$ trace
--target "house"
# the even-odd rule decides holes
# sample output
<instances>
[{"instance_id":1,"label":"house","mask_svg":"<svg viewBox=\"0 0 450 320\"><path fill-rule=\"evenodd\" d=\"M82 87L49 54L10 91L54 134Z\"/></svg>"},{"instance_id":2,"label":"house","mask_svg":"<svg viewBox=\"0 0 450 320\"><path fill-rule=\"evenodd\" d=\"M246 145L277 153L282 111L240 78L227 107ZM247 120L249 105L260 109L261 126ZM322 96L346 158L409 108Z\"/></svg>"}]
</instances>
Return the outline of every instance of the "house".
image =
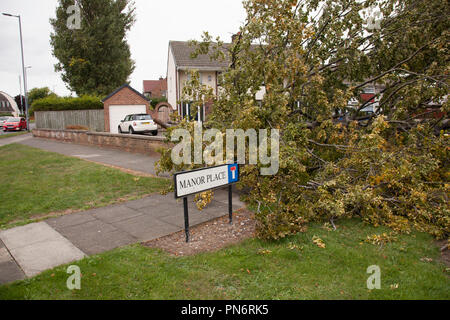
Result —
<instances>
[{"instance_id":1,"label":"house","mask_svg":"<svg viewBox=\"0 0 450 320\"><path fill-rule=\"evenodd\" d=\"M375 113L379 106L379 103L382 97L382 92L385 87L381 85L377 85L372 83L369 83L363 87L360 95L360 99L352 98L348 104L348 108L354 109L361 105L361 103L366 103L365 107L361 111L361 112L370 114Z\"/></svg>"},{"instance_id":2,"label":"house","mask_svg":"<svg viewBox=\"0 0 450 320\"><path fill-rule=\"evenodd\" d=\"M20 116L20 111L15 100L9 95L4 92L0 91L0 116L3 114L11 114L16 117Z\"/></svg>"},{"instance_id":3,"label":"house","mask_svg":"<svg viewBox=\"0 0 450 320\"><path fill-rule=\"evenodd\" d=\"M180 116L185 117L189 115L189 117L204 120L206 115L210 112L211 105L206 103L202 110L198 110L198 115L190 115L190 111L186 103L180 103L184 86L189 77L189 72L195 70L199 72L200 80L201 83L212 88L217 96L219 88L218 79L220 74L228 68L230 63L229 59L219 60L212 60L209 55L199 55L194 59L190 56L194 52L195 47L189 45L189 42L183 41L169 41L167 72L167 98L174 111L177 111ZM364 87L359 102L356 98L349 101L348 108L356 108L362 102L370 101L361 112L370 113L375 112L378 107L383 87L378 85L369 84ZM257 101L261 101L266 93L265 88L263 85L255 97ZM224 50L232 44L226 43L223 46ZM225 51L225 56L227 59L228 55Z\"/></svg>"},{"instance_id":4,"label":"house","mask_svg":"<svg viewBox=\"0 0 450 320\"><path fill-rule=\"evenodd\" d=\"M143 83L143 95L149 99L155 98L159 99L163 98L167 98L167 78L165 79L161 77L160 76L159 80L144 80Z\"/></svg>"},{"instance_id":5,"label":"house","mask_svg":"<svg viewBox=\"0 0 450 320\"><path fill-rule=\"evenodd\" d=\"M189 113L189 109L186 104L180 104L182 96L182 91L189 76L189 72L195 70L199 72L200 79L201 83L213 89L217 95L218 89L218 77L229 65L228 61L211 60L209 55L200 55L194 59L191 58L191 55L196 48L189 46L189 43L185 41L169 41L167 73L167 95L168 101L172 108L178 112L183 118ZM207 103L203 109L199 111L200 118L204 119L210 107Z\"/></svg>"}]
</instances>

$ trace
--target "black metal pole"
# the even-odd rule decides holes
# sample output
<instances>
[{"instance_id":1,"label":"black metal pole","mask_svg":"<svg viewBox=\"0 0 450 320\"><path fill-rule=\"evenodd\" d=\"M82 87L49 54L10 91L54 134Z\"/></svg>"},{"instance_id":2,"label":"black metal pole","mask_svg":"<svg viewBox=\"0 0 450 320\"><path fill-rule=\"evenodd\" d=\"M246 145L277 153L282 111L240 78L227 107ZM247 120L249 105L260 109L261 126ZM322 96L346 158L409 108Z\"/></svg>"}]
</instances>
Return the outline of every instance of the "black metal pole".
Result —
<instances>
[{"instance_id":1,"label":"black metal pole","mask_svg":"<svg viewBox=\"0 0 450 320\"><path fill-rule=\"evenodd\" d=\"M228 190L228 197L229 205L228 203L229 209L229 216L230 224L234 223L233 222L233 217L232 200L232 185L229 185Z\"/></svg>"},{"instance_id":2,"label":"black metal pole","mask_svg":"<svg viewBox=\"0 0 450 320\"><path fill-rule=\"evenodd\" d=\"M190 238L189 225L188 205L188 198L186 197L183 198L184 208L184 213L185 225L186 243L188 243Z\"/></svg>"}]
</instances>

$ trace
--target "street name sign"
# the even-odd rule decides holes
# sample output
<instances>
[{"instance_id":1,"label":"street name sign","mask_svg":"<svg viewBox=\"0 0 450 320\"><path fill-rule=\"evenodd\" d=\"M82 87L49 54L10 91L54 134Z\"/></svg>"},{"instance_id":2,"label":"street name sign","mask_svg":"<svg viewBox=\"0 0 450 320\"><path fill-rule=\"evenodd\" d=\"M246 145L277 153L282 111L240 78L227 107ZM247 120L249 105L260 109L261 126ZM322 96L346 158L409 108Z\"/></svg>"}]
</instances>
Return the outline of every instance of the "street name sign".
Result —
<instances>
[{"instance_id":1,"label":"street name sign","mask_svg":"<svg viewBox=\"0 0 450 320\"><path fill-rule=\"evenodd\" d=\"M195 170L176 173L174 176L174 191L176 199L183 198L185 224L186 242L189 242L190 234L189 229L188 196L206 191L228 186L228 206L230 225L232 222L232 185L237 182L239 182L239 168L238 164L227 164L214 167L204 168Z\"/></svg>"},{"instance_id":2,"label":"street name sign","mask_svg":"<svg viewBox=\"0 0 450 320\"><path fill-rule=\"evenodd\" d=\"M182 198L194 194L200 193L205 191L227 186L228 185L233 184L239 181L239 168L237 164L228 164L219 166L178 173L174 174L175 194L175 198Z\"/></svg>"}]
</instances>

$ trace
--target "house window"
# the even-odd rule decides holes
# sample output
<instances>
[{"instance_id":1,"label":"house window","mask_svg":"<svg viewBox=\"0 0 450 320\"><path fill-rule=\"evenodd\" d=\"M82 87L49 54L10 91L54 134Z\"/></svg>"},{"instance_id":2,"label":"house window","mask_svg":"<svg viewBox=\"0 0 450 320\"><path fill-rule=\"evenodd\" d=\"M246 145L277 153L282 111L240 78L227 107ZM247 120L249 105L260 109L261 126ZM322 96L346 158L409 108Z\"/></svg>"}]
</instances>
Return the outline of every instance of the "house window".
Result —
<instances>
[{"instance_id":1,"label":"house window","mask_svg":"<svg viewBox=\"0 0 450 320\"><path fill-rule=\"evenodd\" d=\"M208 77L208 82L211 82L212 81L212 77L210 74Z\"/></svg>"},{"instance_id":2,"label":"house window","mask_svg":"<svg viewBox=\"0 0 450 320\"><path fill-rule=\"evenodd\" d=\"M375 94L375 87L373 86L366 86L365 88L364 86L363 92L367 94Z\"/></svg>"}]
</instances>

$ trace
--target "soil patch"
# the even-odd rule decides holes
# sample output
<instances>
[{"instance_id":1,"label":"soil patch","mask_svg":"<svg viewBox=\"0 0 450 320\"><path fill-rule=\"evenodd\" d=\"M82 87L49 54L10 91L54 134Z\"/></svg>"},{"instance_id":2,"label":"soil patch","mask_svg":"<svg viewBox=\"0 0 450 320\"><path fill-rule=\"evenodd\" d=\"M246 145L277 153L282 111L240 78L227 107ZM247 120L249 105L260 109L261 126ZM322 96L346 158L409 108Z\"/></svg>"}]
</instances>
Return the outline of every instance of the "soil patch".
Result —
<instances>
[{"instance_id":1,"label":"soil patch","mask_svg":"<svg viewBox=\"0 0 450 320\"><path fill-rule=\"evenodd\" d=\"M186 244L185 232L183 231L144 243L143 245L148 247L161 249L173 255L180 256L185 256L194 255L203 252L210 252L215 251L227 246L238 243L246 239L254 237L255 229L255 223L254 214L246 209L242 209L233 214L233 224L230 226L228 215L190 228L190 242Z\"/></svg>"}]
</instances>

